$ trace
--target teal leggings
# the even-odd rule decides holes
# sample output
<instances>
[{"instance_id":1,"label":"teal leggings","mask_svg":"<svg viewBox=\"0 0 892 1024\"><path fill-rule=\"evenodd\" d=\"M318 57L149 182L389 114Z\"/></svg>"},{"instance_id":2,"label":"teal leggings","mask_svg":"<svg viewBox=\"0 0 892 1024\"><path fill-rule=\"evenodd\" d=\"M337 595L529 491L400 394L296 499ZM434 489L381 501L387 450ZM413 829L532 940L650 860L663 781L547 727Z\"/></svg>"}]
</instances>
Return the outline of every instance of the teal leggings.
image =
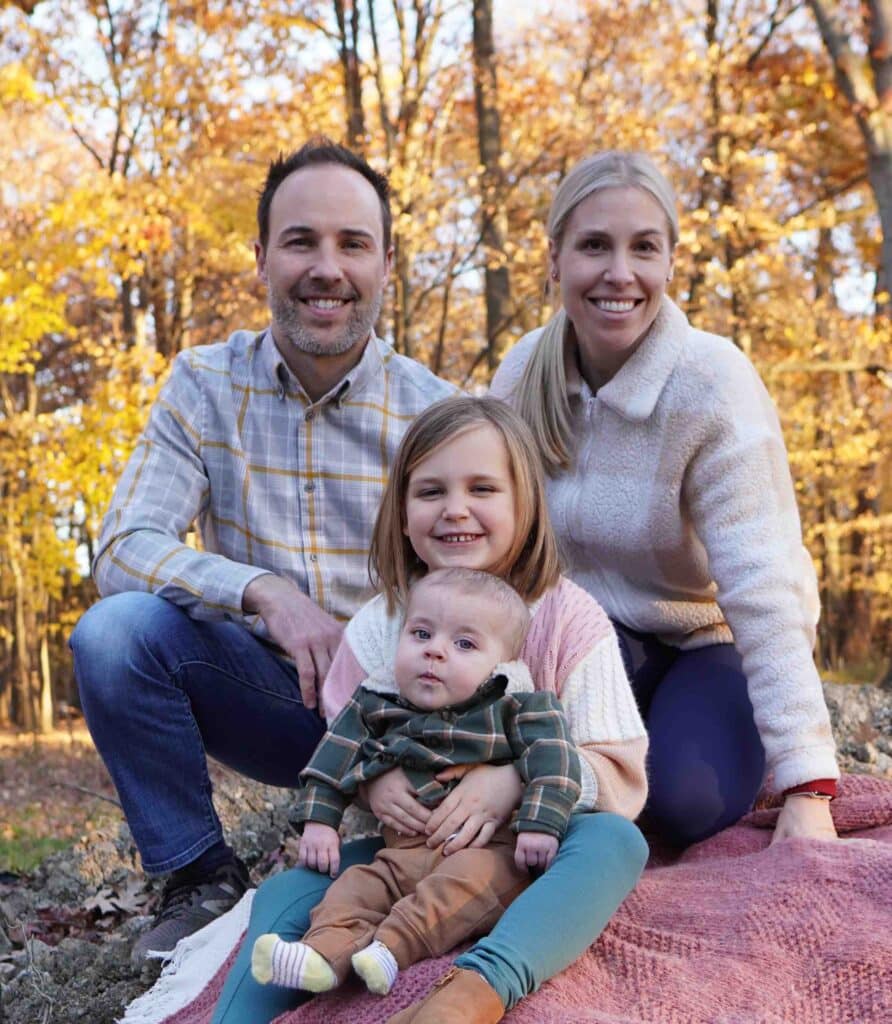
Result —
<instances>
[{"instance_id":1,"label":"teal leggings","mask_svg":"<svg viewBox=\"0 0 892 1024\"><path fill-rule=\"evenodd\" d=\"M634 824L618 815L603 812L573 815L552 866L513 902L489 935L474 944L456 960L457 965L478 971L494 988L508 1009L579 957L598 936L637 881L649 856L646 842ZM304 1001L308 995L292 990L255 984L249 970L253 943L260 934L273 931L288 939L299 939L308 928L310 911L323 896L331 879L314 871L297 868L264 881L255 897L245 943L226 981L211 1024L264 1024ZM382 844L381 839L364 839L343 846L341 871L353 864L368 863Z\"/></svg>"}]
</instances>

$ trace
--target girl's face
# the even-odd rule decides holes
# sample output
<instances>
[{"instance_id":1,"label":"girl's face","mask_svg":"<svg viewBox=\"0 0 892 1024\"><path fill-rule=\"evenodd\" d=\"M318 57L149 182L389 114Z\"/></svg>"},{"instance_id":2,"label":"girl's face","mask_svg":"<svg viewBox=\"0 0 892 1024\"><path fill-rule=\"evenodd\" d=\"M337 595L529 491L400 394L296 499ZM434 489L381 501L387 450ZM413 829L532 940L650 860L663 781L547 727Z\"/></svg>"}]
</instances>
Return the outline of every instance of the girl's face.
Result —
<instances>
[{"instance_id":1,"label":"girl's face","mask_svg":"<svg viewBox=\"0 0 892 1024\"><path fill-rule=\"evenodd\" d=\"M407 490L404 531L418 556L431 569L459 567L488 571L500 564L512 547L515 537L515 490L506 446L498 430L488 423L467 430L437 448L417 465L410 475Z\"/></svg>"},{"instance_id":2,"label":"girl's face","mask_svg":"<svg viewBox=\"0 0 892 1024\"><path fill-rule=\"evenodd\" d=\"M578 204L567 222L559 247L551 242L551 265L560 283L562 301L577 338L582 373L594 388L614 375L637 348L657 316L674 261L666 214L653 196L638 187L610 187L595 192Z\"/></svg>"}]
</instances>

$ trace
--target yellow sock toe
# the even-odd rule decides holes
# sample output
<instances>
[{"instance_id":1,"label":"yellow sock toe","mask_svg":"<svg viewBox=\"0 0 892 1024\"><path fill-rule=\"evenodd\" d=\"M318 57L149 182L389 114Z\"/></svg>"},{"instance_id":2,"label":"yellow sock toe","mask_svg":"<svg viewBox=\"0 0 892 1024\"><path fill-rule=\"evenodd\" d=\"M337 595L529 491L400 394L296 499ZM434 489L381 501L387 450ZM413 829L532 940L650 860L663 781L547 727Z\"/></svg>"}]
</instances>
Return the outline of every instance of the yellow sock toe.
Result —
<instances>
[{"instance_id":1,"label":"yellow sock toe","mask_svg":"<svg viewBox=\"0 0 892 1024\"><path fill-rule=\"evenodd\" d=\"M300 973L300 988L315 993L327 991L337 986L337 978L331 966L318 952L307 946L305 950Z\"/></svg>"},{"instance_id":2,"label":"yellow sock toe","mask_svg":"<svg viewBox=\"0 0 892 1024\"><path fill-rule=\"evenodd\" d=\"M258 937L253 947L251 961L251 969L252 975L259 984L266 985L272 980L272 958L273 950L278 939L275 934L265 934Z\"/></svg>"}]
</instances>

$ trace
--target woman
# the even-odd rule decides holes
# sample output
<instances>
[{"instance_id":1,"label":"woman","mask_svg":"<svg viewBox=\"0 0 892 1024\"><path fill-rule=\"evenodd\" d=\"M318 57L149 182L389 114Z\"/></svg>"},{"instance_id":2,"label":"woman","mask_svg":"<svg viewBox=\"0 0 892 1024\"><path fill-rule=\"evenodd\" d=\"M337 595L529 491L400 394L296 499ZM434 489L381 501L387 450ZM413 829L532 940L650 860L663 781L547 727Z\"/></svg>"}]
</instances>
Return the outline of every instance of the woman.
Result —
<instances>
[{"instance_id":1,"label":"woman","mask_svg":"<svg viewBox=\"0 0 892 1024\"><path fill-rule=\"evenodd\" d=\"M550 274L563 306L545 327L526 336L509 352L493 381L492 393L508 399L532 428L549 471L548 502L573 577L609 612L617 627L651 742L647 820L676 844L687 845L729 826L750 808L766 774L775 791L786 795L774 837L835 838L829 807L838 773L828 715L812 656L817 600L813 568L803 548L797 509L777 414L752 365L729 340L695 329L666 294L679 233L673 189L647 156L608 151L584 160L569 173L556 192L548 220Z\"/></svg>"}]
</instances>

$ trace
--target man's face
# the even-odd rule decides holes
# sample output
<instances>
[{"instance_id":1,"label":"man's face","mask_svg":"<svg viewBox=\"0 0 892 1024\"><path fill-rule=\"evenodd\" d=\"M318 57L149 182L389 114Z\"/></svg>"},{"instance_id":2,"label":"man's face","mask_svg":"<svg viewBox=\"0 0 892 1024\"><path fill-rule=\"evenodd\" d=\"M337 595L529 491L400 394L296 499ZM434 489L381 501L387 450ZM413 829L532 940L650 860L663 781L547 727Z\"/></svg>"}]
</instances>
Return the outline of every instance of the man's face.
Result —
<instances>
[{"instance_id":1,"label":"man's face","mask_svg":"<svg viewBox=\"0 0 892 1024\"><path fill-rule=\"evenodd\" d=\"M267 286L274 339L287 362L290 348L314 356L339 356L366 342L378 316L391 261L391 252L384 252L381 205L373 186L354 170L335 164L305 167L286 178L275 192L270 209L267 247L255 246L259 277Z\"/></svg>"}]
</instances>

